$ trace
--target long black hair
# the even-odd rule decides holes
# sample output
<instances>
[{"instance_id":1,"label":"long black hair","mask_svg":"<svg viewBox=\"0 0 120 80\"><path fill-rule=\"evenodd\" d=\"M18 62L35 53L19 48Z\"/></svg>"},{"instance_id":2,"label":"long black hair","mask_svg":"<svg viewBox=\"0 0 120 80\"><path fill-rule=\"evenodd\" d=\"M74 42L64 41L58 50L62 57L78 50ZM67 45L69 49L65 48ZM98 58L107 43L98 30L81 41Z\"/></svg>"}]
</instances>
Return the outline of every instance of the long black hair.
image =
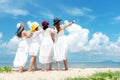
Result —
<instances>
[{"instance_id":1,"label":"long black hair","mask_svg":"<svg viewBox=\"0 0 120 80\"><path fill-rule=\"evenodd\" d=\"M22 31L24 30L24 27L21 31L21 32L17 33L16 35L21 38L22 36Z\"/></svg>"},{"instance_id":2,"label":"long black hair","mask_svg":"<svg viewBox=\"0 0 120 80\"><path fill-rule=\"evenodd\" d=\"M57 30L57 32L58 34L61 28L60 27L60 22L59 22L55 24L54 25Z\"/></svg>"},{"instance_id":3,"label":"long black hair","mask_svg":"<svg viewBox=\"0 0 120 80\"><path fill-rule=\"evenodd\" d=\"M16 36L20 38L21 36L22 38L22 32L24 29L24 27L22 26L20 26L17 31L16 34Z\"/></svg>"},{"instance_id":4,"label":"long black hair","mask_svg":"<svg viewBox=\"0 0 120 80\"><path fill-rule=\"evenodd\" d=\"M43 25L43 30L46 30L48 27L48 25L44 26Z\"/></svg>"}]
</instances>

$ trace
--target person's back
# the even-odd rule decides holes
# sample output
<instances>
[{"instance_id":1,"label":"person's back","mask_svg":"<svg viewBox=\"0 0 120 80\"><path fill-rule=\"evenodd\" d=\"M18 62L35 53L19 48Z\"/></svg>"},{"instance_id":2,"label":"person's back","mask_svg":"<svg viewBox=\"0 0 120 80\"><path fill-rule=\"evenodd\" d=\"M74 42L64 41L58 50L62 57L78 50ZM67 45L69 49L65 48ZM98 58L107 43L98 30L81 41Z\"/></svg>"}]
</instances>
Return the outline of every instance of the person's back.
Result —
<instances>
[{"instance_id":1,"label":"person's back","mask_svg":"<svg viewBox=\"0 0 120 80\"><path fill-rule=\"evenodd\" d=\"M16 33L18 38L22 39L21 40L18 46L18 47L14 61L14 67L18 67L19 68L19 72L23 72L23 69L26 63L28 55L28 44L26 39L31 37L32 35L31 34L27 34L25 26L24 27L23 23L19 23L18 29Z\"/></svg>"},{"instance_id":2,"label":"person's back","mask_svg":"<svg viewBox=\"0 0 120 80\"><path fill-rule=\"evenodd\" d=\"M56 34L54 35L56 35L56 39L54 45L54 58L57 64L57 69L59 72L60 68L60 61L63 61L64 62L65 70L68 70L67 57L68 43L67 37L64 35L64 29L73 24L75 21L73 21L65 25L61 26L61 22L60 24L61 20L61 19L56 18L54 19L53 20L54 24L53 24L55 29L57 30Z\"/></svg>"},{"instance_id":3,"label":"person's back","mask_svg":"<svg viewBox=\"0 0 120 80\"><path fill-rule=\"evenodd\" d=\"M39 42L39 39L40 31L35 31L32 36L31 39L31 43L38 42Z\"/></svg>"},{"instance_id":4,"label":"person's back","mask_svg":"<svg viewBox=\"0 0 120 80\"><path fill-rule=\"evenodd\" d=\"M43 35L45 37L51 37L51 32L52 34L51 29L52 28L46 28L48 29L44 30Z\"/></svg>"},{"instance_id":5,"label":"person's back","mask_svg":"<svg viewBox=\"0 0 120 80\"><path fill-rule=\"evenodd\" d=\"M31 38L31 41L29 49L29 54L31 57L29 66L29 70L27 71L31 72L32 70L32 66L34 66L34 70L37 70L38 69L37 66L36 60L39 49L40 44L39 43L39 35L41 34L41 30L39 30L39 24L37 23L33 23L31 26L30 32L34 34L33 35Z\"/></svg>"},{"instance_id":6,"label":"person's back","mask_svg":"<svg viewBox=\"0 0 120 80\"><path fill-rule=\"evenodd\" d=\"M46 71L46 64L49 63L49 70L52 70L52 66L53 52L53 43L52 36L53 30L49 27L49 23L45 21L42 22L43 30L44 30L43 33L43 39L40 47L40 51L39 60L40 62L43 66L43 70Z\"/></svg>"},{"instance_id":7,"label":"person's back","mask_svg":"<svg viewBox=\"0 0 120 80\"><path fill-rule=\"evenodd\" d=\"M64 36L64 30L60 30L56 35L56 39L62 36Z\"/></svg>"}]
</instances>

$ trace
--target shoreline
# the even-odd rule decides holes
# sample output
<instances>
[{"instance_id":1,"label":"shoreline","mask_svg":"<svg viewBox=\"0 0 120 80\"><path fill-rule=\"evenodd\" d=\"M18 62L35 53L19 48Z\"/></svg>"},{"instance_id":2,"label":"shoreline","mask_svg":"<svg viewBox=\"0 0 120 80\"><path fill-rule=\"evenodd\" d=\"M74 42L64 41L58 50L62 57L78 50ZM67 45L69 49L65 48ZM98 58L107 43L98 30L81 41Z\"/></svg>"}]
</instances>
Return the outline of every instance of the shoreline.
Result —
<instances>
[{"instance_id":1,"label":"shoreline","mask_svg":"<svg viewBox=\"0 0 120 80\"><path fill-rule=\"evenodd\" d=\"M98 72L109 72L120 71L120 68L69 68L69 70L67 71L64 70L58 71L54 69L52 70L54 71L50 71L44 72L41 70L31 72L25 71L22 73L18 73L20 72L15 71L8 73L0 73L0 80L19 80L17 79L22 80L63 80L67 78L80 77L78 76L82 77L86 77Z\"/></svg>"}]
</instances>

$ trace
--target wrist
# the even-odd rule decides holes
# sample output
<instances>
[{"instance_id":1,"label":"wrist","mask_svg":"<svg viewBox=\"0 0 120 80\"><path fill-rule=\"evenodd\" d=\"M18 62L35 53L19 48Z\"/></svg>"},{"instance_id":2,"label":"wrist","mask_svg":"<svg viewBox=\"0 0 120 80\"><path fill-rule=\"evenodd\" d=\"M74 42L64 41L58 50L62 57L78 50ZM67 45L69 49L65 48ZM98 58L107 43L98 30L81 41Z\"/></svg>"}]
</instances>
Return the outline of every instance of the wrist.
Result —
<instances>
[{"instance_id":1,"label":"wrist","mask_svg":"<svg viewBox=\"0 0 120 80\"><path fill-rule=\"evenodd\" d=\"M29 33L32 35L33 35L33 32Z\"/></svg>"},{"instance_id":2,"label":"wrist","mask_svg":"<svg viewBox=\"0 0 120 80\"><path fill-rule=\"evenodd\" d=\"M73 20L72 23L75 23L75 20Z\"/></svg>"}]
</instances>

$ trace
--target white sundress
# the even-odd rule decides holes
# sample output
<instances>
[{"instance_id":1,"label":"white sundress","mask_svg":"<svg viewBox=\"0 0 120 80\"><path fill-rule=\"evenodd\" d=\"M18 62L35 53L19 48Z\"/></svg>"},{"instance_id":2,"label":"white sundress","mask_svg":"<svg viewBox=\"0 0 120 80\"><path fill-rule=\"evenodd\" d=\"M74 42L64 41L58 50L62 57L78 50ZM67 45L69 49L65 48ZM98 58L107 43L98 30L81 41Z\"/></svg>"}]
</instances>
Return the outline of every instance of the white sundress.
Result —
<instances>
[{"instance_id":1,"label":"white sundress","mask_svg":"<svg viewBox=\"0 0 120 80\"><path fill-rule=\"evenodd\" d=\"M40 39L39 35L40 37L40 33L43 31L35 31L33 34L33 35L30 40L30 41L29 54L33 56L37 56L39 50L40 44L39 37Z\"/></svg>"},{"instance_id":2,"label":"white sundress","mask_svg":"<svg viewBox=\"0 0 120 80\"><path fill-rule=\"evenodd\" d=\"M44 30L42 43L41 44L40 49L39 62L43 64L52 62L53 56L53 41L51 37L51 33L55 32L54 31L54 30L50 28L46 28L48 29Z\"/></svg>"},{"instance_id":3,"label":"white sundress","mask_svg":"<svg viewBox=\"0 0 120 80\"><path fill-rule=\"evenodd\" d=\"M64 35L64 30L62 30L58 33L56 33L56 40L54 44L54 60L57 61L66 60L67 56L68 44L67 36Z\"/></svg>"},{"instance_id":4,"label":"white sundress","mask_svg":"<svg viewBox=\"0 0 120 80\"><path fill-rule=\"evenodd\" d=\"M21 38L21 40L18 46L17 52L13 63L14 67L24 67L26 63L28 55L28 43L26 38Z\"/></svg>"}]
</instances>

